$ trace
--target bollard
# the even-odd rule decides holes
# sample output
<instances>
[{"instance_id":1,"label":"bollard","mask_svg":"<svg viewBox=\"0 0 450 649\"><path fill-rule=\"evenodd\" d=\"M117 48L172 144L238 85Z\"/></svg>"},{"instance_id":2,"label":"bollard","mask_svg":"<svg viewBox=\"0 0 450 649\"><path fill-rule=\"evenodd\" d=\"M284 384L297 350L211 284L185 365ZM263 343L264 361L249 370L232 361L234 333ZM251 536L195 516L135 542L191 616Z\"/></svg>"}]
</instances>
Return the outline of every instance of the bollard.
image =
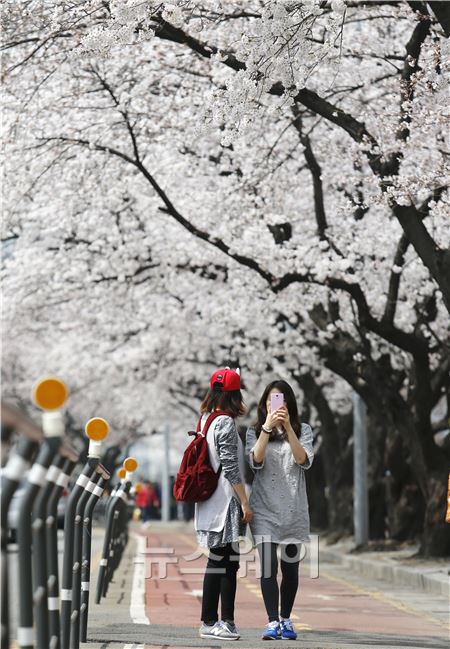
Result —
<instances>
[{"instance_id":1,"label":"bollard","mask_svg":"<svg viewBox=\"0 0 450 649\"><path fill-rule=\"evenodd\" d=\"M80 623L79 614L81 594L81 575L82 553L82 539L84 516L87 503L97 485L100 475L97 470L98 466L93 474L77 504L75 520L74 535L73 569L72 584L71 619L70 620L71 627L70 636L70 649L78 649L79 645L79 625Z\"/></svg>"},{"instance_id":2,"label":"bollard","mask_svg":"<svg viewBox=\"0 0 450 649\"><path fill-rule=\"evenodd\" d=\"M100 562L99 573L99 580L101 580L103 585L102 588L101 596L105 596L106 573L107 561L107 557L109 553L109 545L113 535L114 515L110 513L111 509L115 507L116 502L115 497L119 489L121 489L125 483L126 470L122 467L117 472L117 477L121 481L114 486L108 499L105 511L105 521L106 525L103 552L107 552L105 561L102 554L102 558ZM99 602L96 598L96 603L100 603ZM106 545L108 545L108 550L106 549ZM112 516L111 522L110 520L110 516ZM98 589L98 581L97 583L97 591Z\"/></svg>"},{"instance_id":3,"label":"bollard","mask_svg":"<svg viewBox=\"0 0 450 649\"><path fill-rule=\"evenodd\" d=\"M82 514L87 499L82 495L86 493L86 487L89 483L90 479L96 475L96 471L99 461L102 440L106 437L109 431L109 424L103 418L93 418L87 422L85 429L90 440L88 454L88 459L81 474L76 482L69 499L65 516L65 539L63 559L61 594L61 616L60 620L61 628L60 641L61 649L69 649L70 645L72 600L73 594L72 588L74 571L79 567L74 564L76 516ZM77 543L81 545L81 537L77 537ZM76 509L80 500L81 500L80 508Z\"/></svg>"},{"instance_id":4,"label":"bollard","mask_svg":"<svg viewBox=\"0 0 450 649\"><path fill-rule=\"evenodd\" d=\"M118 533L118 521L120 513L120 509L122 508L122 501L117 501L111 514L112 518L110 541L107 553L107 564L105 567L105 575L102 594L102 597L106 597L110 581L112 580L114 569L114 554L116 537ZM123 488L125 494L126 485Z\"/></svg>"},{"instance_id":5,"label":"bollard","mask_svg":"<svg viewBox=\"0 0 450 649\"><path fill-rule=\"evenodd\" d=\"M32 509L32 523L31 527L32 539L32 574L33 604L32 621L34 618L37 647L49 647L48 611L47 602L47 568L46 535L45 525L47 504L63 465L65 459L59 453L62 447L61 441L64 434L64 423L63 414L60 409L67 399L68 391L64 383L57 378L48 378L38 382L34 389L33 396L36 405L43 410L42 421L44 436L53 438L59 441L58 448L53 449L50 466L43 478L40 491L36 496Z\"/></svg>"},{"instance_id":6,"label":"bollard","mask_svg":"<svg viewBox=\"0 0 450 649\"><path fill-rule=\"evenodd\" d=\"M127 531L128 523L128 510L129 500L128 495L131 490L131 483L127 482L123 487L126 497L120 502L114 512L112 535L108 563L106 572L103 596L106 596L109 585L113 578L114 573L120 563L123 553L128 541Z\"/></svg>"},{"instance_id":7,"label":"bollard","mask_svg":"<svg viewBox=\"0 0 450 649\"><path fill-rule=\"evenodd\" d=\"M34 616L37 647L49 647L49 636L47 594L47 568L46 535L45 525L47 504L55 483L60 474L65 459L58 453L47 471L44 484L35 500L32 512L32 536L33 562L33 590Z\"/></svg>"},{"instance_id":8,"label":"bollard","mask_svg":"<svg viewBox=\"0 0 450 649\"><path fill-rule=\"evenodd\" d=\"M18 560L19 616L17 635L18 644L21 649L32 649L34 645L33 612L32 571L32 556L30 550L32 543L31 516L34 501L41 487L44 483L47 470L53 458L60 446L60 438L54 438L45 441L39 452L38 456L27 477L25 491L20 503L17 530Z\"/></svg>"},{"instance_id":9,"label":"bollard","mask_svg":"<svg viewBox=\"0 0 450 649\"><path fill-rule=\"evenodd\" d=\"M87 484L95 466L96 459L88 459L70 494L66 509L64 523L65 537L63 557L61 587L60 591L61 609L60 626L61 624L60 643L62 649L69 649L70 627L70 618L72 591L72 568L73 546L73 535L76 506L79 499L84 490L85 483Z\"/></svg>"},{"instance_id":10,"label":"bollard","mask_svg":"<svg viewBox=\"0 0 450 649\"><path fill-rule=\"evenodd\" d=\"M104 542L97 583L96 600L96 604L100 603L102 597L106 595L109 582L112 578L114 563L114 546L116 535L117 523L119 520L121 511L126 511L128 503L128 494L131 488L131 474L137 469L137 461L133 458L127 458L124 462L124 467L125 471L119 472L122 481L115 493L111 498L107 508L106 517L106 525Z\"/></svg>"},{"instance_id":11,"label":"bollard","mask_svg":"<svg viewBox=\"0 0 450 649\"><path fill-rule=\"evenodd\" d=\"M27 437L19 440L16 448L6 464L2 477L1 502L1 649L9 649L10 645L9 630L8 567L7 547L8 543L8 511L13 495L30 465L32 459L38 448L38 443L43 437L42 430L31 421L26 418L16 409L3 403L1 408L2 426L2 439L4 428L7 428L9 433L19 431L24 433Z\"/></svg>"},{"instance_id":12,"label":"bollard","mask_svg":"<svg viewBox=\"0 0 450 649\"><path fill-rule=\"evenodd\" d=\"M44 484L48 468L61 445L61 436L64 428L62 413L59 409L67 399L68 392L64 383L57 378L48 378L38 382L33 391L34 402L43 410L43 422L44 440L37 457L27 477L25 491L20 503L17 531L18 561L19 613L17 636L18 644L21 649L32 649L34 644L33 611L32 557L30 550L32 542L31 516L34 502L40 489ZM40 557L35 555L34 560L39 561Z\"/></svg>"},{"instance_id":13,"label":"bollard","mask_svg":"<svg viewBox=\"0 0 450 649\"><path fill-rule=\"evenodd\" d=\"M59 587L58 552L57 519L57 507L58 501L63 491L67 486L72 472L76 465L78 460L78 454L76 453L66 458L61 472L56 481L56 485L47 503L46 518L46 542L47 564L48 579L47 580L47 598L49 633L49 647L52 649L59 649L60 643Z\"/></svg>"},{"instance_id":14,"label":"bollard","mask_svg":"<svg viewBox=\"0 0 450 649\"><path fill-rule=\"evenodd\" d=\"M91 539L92 517L95 506L102 494L105 486L110 476L108 472L101 467L102 472L99 481L90 498L86 506L83 524L82 558L81 575L81 589L80 612L80 642L87 642L87 633L90 583L91 549Z\"/></svg>"},{"instance_id":15,"label":"bollard","mask_svg":"<svg viewBox=\"0 0 450 649\"><path fill-rule=\"evenodd\" d=\"M108 563L110 545L112 537L114 520L114 512L116 505L117 499L116 495L123 485L126 472L122 469L117 473L122 480L122 481L112 492L107 504L105 515L105 531L102 554L102 557L100 561L97 583L96 598L96 604L100 603L101 598L104 594L106 570ZM123 478L119 473L123 472Z\"/></svg>"},{"instance_id":16,"label":"bollard","mask_svg":"<svg viewBox=\"0 0 450 649\"><path fill-rule=\"evenodd\" d=\"M9 460L2 477L1 502L1 649L9 649L9 597L8 564L8 509L13 496L29 464L28 460L33 456L37 447L36 443L29 440L20 440L17 451Z\"/></svg>"}]
</instances>

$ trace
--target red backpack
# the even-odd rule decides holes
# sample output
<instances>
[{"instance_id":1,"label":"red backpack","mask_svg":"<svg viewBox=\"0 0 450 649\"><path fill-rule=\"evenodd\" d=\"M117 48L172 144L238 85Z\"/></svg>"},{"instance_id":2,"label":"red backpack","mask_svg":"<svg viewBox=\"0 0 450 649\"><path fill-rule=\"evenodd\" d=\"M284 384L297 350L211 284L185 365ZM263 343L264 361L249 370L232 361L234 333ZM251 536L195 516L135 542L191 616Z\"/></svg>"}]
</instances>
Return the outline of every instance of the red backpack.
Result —
<instances>
[{"instance_id":1,"label":"red backpack","mask_svg":"<svg viewBox=\"0 0 450 649\"><path fill-rule=\"evenodd\" d=\"M222 411L215 411L209 415L201 432L201 417L198 423L195 433L189 431L188 435L196 435L184 452L183 458L174 484L173 491L174 498L178 501L188 502L192 503L205 501L210 498L216 489L221 471L221 466L216 474L210 463L206 436L211 423L219 416L231 416L227 413Z\"/></svg>"}]
</instances>

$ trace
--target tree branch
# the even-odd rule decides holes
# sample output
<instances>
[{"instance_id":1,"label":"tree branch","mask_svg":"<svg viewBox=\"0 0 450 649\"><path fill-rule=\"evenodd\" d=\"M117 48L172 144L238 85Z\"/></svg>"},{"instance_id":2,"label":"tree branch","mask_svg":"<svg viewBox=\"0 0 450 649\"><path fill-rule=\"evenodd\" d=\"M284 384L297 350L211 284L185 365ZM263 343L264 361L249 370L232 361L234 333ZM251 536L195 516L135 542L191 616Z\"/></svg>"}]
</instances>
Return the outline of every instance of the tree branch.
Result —
<instances>
[{"instance_id":1,"label":"tree branch","mask_svg":"<svg viewBox=\"0 0 450 649\"><path fill-rule=\"evenodd\" d=\"M313 185L314 201L318 235L321 240L326 240L326 230L328 226L325 209L322 181L321 175L322 171L312 149L309 136L303 132L301 114L297 105L294 105L292 110L295 117L293 124L297 131L301 142L304 148L304 157L312 177Z\"/></svg>"},{"instance_id":2,"label":"tree branch","mask_svg":"<svg viewBox=\"0 0 450 649\"><path fill-rule=\"evenodd\" d=\"M115 155L126 161L140 171L161 199L164 205L158 209L168 214L184 228L197 238L210 244L241 265L254 271L267 282L271 291L278 293L293 283L310 283L345 291L351 296L358 308L358 313L361 324L389 342L414 355L427 353L426 343L415 335L406 333L398 329L391 323L377 320L372 316L364 294L359 284L351 284L342 279L334 278L327 278L324 282L320 282L309 274L293 273L287 273L279 279L270 272L264 269L252 258L232 252L229 247L224 241L197 227L182 215L178 211L163 189L142 162L112 147L97 144L93 145L88 140L63 137L47 139L77 144Z\"/></svg>"},{"instance_id":3,"label":"tree branch","mask_svg":"<svg viewBox=\"0 0 450 649\"><path fill-rule=\"evenodd\" d=\"M91 66L91 71L99 81L104 90L109 94L119 112L122 116L126 125L132 144L134 154L136 161L140 160L136 137L133 129L130 122L128 112L120 107L120 103L115 94L113 90L107 81L101 76L97 70Z\"/></svg>"},{"instance_id":4,"label":"tree branch","mask_svg":"<svg viewBox=\"0 0 450 649\"><path fill-rule=\"evenodd\" d=\"M395 313L401 277L401 273L392 270L389 282L388 294L384 313L382 319L392 323L395 317ZM410 242L405 232L403 232L397 247L396 253L394 257L393 265L400 269L404 263L404 257L409 246ZM429 215L430 209L430 205L432 201L436 202L441 198L447 187L442 187L435 190L431 196L427 198L417 210L420 215L424 218Z\"/></svg>"},{"instance_id":5,"label":"tree branch","mask_svg":"<svg viewBox=\"0 0 450 649\"><path fill-rule=\"evenodd\" d=\"M391 272L390 276L388 292L385 309L382 320L388 323L393 323L395 315L400 284L401 273L393 269ZM404 258L410 243L408 238L404 232L400 238L394 258L393 265L398 268L402 269L404 262Z\"/></svg>"},{"instance_id":6,"label":"tree branch","mask_svg":"<svg viewBox=\"0 0 450 649\"><path fill-rule=\"evenodd\" d=\"M357 120L351 115L307 88L302 88L293 99L313 112L320 115L349 134L352 139L365 146L365 154L372 170L379 179L382 191L386 190L384 176L397 175L399 170L400 156L397 152L391 153L386 160L382 162L382 153L377 141L367 130L364 123ZM414 205L401 206L392 200L392 209L406 235L441 290L446 308L450 313L450 251L440 251L435 242L423 224ZM160 18L156 18L157 27L154 33L159 37L185 44L200 55L210 58L218 49L190 37L182 30L171 26ZM236 71L246 69L245 63L238 61L234 55L228 54L223 57L223 64ZM275 83L269 90L270 94L281 96L286 92L282 83ZM415 32L417 36L410 41L412 50L420 43L419 32Z\"/></svg>"},{"instance_id":7,"label":"tree branch","mask_svg":"<svg viewBox=\"0 0 450 649\"><path fill-rule=\"evenodd\" d=\"M450 38L450 5L446 0L445 2L441 1L428 2L428 4L434 13L446 36Z\"/></svg>"},{"instance_id":8,"label":"tree branch","mask_svg":"<svg viewBox=\"0 0 450 649\"><path fill-rule=\"evenodd\" d=\"M404 104L411 102L414 96L414 83L412 80L413 75L417 73L419 69L418 63L422 45L430 32L431 23L425 3L419 2L408 2L415 12L421 12L421 18L418 22L409 41L406 46L406 55L401 76L400 101L400 117L401 123L397 135L399 140L406 141L410 134L409 127L411 120L409 112L405 109Z\"/></svg>"}]
</instances>

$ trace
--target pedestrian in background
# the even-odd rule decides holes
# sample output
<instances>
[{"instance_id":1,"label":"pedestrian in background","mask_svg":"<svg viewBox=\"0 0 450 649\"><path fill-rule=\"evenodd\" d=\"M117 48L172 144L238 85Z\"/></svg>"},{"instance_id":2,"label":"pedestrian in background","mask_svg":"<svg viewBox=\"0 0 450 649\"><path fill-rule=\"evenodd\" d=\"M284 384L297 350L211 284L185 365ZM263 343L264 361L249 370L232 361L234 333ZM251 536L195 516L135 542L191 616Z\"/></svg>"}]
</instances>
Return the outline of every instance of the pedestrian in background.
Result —
<instances>
[{"instance_id":1,"label":"pedestrian in background","mask_svg":"<svg viewBox=\"0 0 450 649\"><path fill-rule=\"evenodd\" d=\"M210 414L217 410L228 414L218 416L211 424L206 435L210 463L215 472L220 472L217 488L207 500L195 504L195 527L199 544L210 550L203 583L203 590L200 635L204 639L238 640L240 635L235 624L234 614L237 574L239 567L239 538L245 535L246 524L251 521L252 515L245 489L238 459L240 441L234 419L244 414L245 410L241 390L240 375L231 369L222 369L214 373L210 380L210 387L201 405L201 431ZM218 615L219 598L221 602L221 620Z\"/></svg>"},{"instance_id":2,"label":"pedestrian in background","mask_svg":"<svg viewBox=\"0 0 450 649\"><path fill-rule=\"evenodd\" d=\"M267 385L259 402L256 423L247 431L246 444L246 453L250 466L255 472L250 500L253 516L250 526L259 554L261 566L261 589L269 623L261 635L264 640L277 639L295 640L297 636L290 618L298 587L301 544L310 534L309 514L304 471L311 466L313 459L313 434L310 426L300 422L296 400L292 388L286 381L278 380ZM279 546L281 551L281 586L277 582L278 564L277 550Z\"/></svg>"},{"instance_id":3,"label":"pedestrian in background","mask_svg":"<svg viewBox=\"0 0 450 649\"><path fill-rule=\"evenodd\" d=\"M146 485L148 492L148 496L146 508L146 521L154 520L158 518L158 509L160 506L160 502L157 490L155 484L148 480L146 480L144 484Z\"/></svg>"},{"instance_id":4,"label":"pedestrian in background","mask_svg":"<svg viewBox=\"0 0 450 649\"><path fill-rule=\"evenodd\" d=\"M151 520L154 520L158 517L157 514L160 504L157 492L154 486L150 480L144 480L142 483L142 487L136 497L135 503L141 512L141 519L144 525L148 525Z\"/></svg>"},{"instance_id":5,"label":"pedestrian in background","mask_svg":"<svg viewBox=\"0 0 450 649\"><path fill-rule=\"evenodd\" d=\"M140 510L142 524L146 524L148 521L148 509L150 501L150 490L148 480L142 482L141 490L136 494L135 503Z\"/></svg>"}]
</instances>

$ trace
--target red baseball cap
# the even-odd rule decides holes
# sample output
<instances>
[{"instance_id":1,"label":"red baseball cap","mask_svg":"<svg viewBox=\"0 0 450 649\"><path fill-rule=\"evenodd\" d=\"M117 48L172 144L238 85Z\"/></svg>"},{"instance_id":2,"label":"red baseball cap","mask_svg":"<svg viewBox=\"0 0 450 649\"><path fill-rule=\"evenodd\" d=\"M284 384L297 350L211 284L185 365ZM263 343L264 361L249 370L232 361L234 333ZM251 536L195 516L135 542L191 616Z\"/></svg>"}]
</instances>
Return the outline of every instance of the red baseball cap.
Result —
<instances>
[{"instance_id":1,"label":"red baseball cap","mask_svg":"<svg viewBox=\"0 0 450 649\"><path fill-rule=\"evenodd\" d=\"M214 384L222 384L222 391L226 392L229 391L236 391L241 389L241 379L239 373L235 371L228 368L217 370L212 376L210 382L210 387L213 388Z\"/></svg>"}]
</instances>

